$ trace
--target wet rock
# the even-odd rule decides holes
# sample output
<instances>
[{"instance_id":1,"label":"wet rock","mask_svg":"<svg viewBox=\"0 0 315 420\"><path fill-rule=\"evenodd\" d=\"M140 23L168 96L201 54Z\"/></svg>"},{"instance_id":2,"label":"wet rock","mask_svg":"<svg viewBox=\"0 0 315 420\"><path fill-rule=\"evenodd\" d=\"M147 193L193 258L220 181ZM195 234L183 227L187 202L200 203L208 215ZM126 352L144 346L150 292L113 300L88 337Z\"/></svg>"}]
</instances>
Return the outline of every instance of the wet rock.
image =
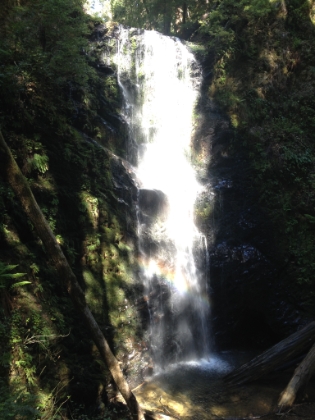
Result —
<instances>
[{"instance_id":1,"label":"wet rock","mask_svg":"<svg viewBox=\"0 0 315 420\"><path fill-rule=\"evenodd\" d=\"M110 163L111 167L111 171L113 179L113 183L115 190L119 195L120 199L125 201L128 205L132 205L136 202L137 198L137 182L136 175L134 171L132 166L128 162L123 159L118 157L111 153L110 157L111 157Z\"/></svg>"},{"instance_id":2,"label":"wet rock","mask_svg":"<svg viewBox=\"0 0 315 420\"><path fill-rule=\"evenodd\" d=\"M108 28L103 24L97 24L93 30L92 34L90 36L90 40L93 42L97 41L101 41L103 40L105 35L108 33Z\"/></svg>"},{"instance_id":3,"label":"wet rock","mask_svg":"<svg viewBox=\"0 0 315 420\"><path fill-rule=\"evenodd\" d=\"M200 116L193 149L202 157L203 164L198 169L199 179L206 187L207 194L201 196L196 208L199 212L198 225L207 239L210 258L210 289L213 339L213 345L220 348L235 347L266 347L295 331L303 322L300 314L296 315L291 304L289 295L278 283L279 268L275 257L277 246L272 235L272 222L267 219L259 205L259 197L253 188L251 166L245 150L241 146L241 139L236 139L227 117L222 114L214 102L208 98L206 85L199 102ZM280 298L284 303L280 305Z\"/></svg>"},{"instance_id":4,"label":"wet rock","mask_svg":"<svg viewBox=\"0 0 315 420\"><path fill-rule=\"evenodd\" d=\"M139 193L138 204L141 211L146 215L153 217L160 215L166 211L168 207L168 203L166 195L161 191L153 189L152 190L148 189L139 189Z\"/></svg>"},{"instance_id":5,"label":"wet rock","mask_svg":"<svg viewBox=\"0 0 315 420\"><path fill-rule=\"evenodd\" d=\"M217 184L216 184L214 188L218 189L227 188L232 188L233 186L233 181L228 179L221 179L223 180L219 180Z\"/></svg>"}]
</instances>

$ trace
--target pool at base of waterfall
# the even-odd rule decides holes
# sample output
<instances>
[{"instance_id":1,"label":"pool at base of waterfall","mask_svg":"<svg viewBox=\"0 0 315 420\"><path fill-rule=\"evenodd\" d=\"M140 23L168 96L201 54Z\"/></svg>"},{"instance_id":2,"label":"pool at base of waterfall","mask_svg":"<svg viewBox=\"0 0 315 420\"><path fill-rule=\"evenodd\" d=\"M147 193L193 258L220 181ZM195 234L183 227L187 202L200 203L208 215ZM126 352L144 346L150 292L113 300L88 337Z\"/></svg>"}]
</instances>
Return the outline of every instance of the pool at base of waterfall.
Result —
<instances>
[{"instance_id":1,"label":"pool at base of waterfall","mask_svg":"<svg viewBox=\"0 0 315 420\"><path fill-rule=\"evenodd\" d=\"M181 362L170 365L146 380L134 390L135 395L143 408L156 413L157 417L162 419L166 417L189 420L209 420L213 419L238 420L259 418L268 414L268 419L278 419L279 415L277 407L277 402L280 394L286 386L292 375L294 367L285 371L272 373L260 380L250 384L232 387L223 382L222 378L237 366L247 362L256 355L252 352L229 351L212 355L208 358L197 361ZM315 400L315 383L311 381L308 391L308 396ZM306 412L306 419L315 419L311 414L309 418Z\"/></svg>"}]
</instances>

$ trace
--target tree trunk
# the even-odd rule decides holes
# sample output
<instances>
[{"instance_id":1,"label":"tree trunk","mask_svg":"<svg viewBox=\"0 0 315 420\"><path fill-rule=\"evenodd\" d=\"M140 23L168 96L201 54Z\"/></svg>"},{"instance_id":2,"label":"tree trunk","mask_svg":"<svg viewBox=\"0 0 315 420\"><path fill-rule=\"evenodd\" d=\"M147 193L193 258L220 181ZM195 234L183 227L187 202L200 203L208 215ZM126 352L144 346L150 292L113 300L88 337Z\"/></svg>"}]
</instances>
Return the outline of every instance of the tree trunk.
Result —
<instances>
[{"instance_id":1,"label":"tree trunk","mask_svg":"<svg viewBox=\"0 0 315 420\"><path fill-rule=\"evenodd\" d=\"M144 420L144 416L135 396L131 391L127 382L124 377L117 360L109 347L108 343L99 327L86 302L85 296L54 235L38 205L28 184L12 155L0 131L0 169L9 183L29 219L32 223L48 254L52 262L60 277L64 282L68 292L75 306L84 319L92 337L116 384L124 399L131 413L134 420Z\"/></svg>"},{"instance_id":2,"label":"tree trunk","mask_svg":"<svg viewBox=\"0 0 315 420\"><path fill-rule=\"evenodd\" d=\"M170 35L171 27L171 4L166 0L164 0L164 4L163 21L163 34L166 35Z\"/></svg>"},{"instance_id":3,"label":"tree trunk","mask_svg":"<svg viewBox=\"0 0 315 420\"><path fill-rule=\"evenodd\" d=\"M299 331L291 335L252 360L238 368L229 374L225 376L224 381L234 384L242 384L248 382L254 381L290 360L308 350L315 340L315 322L312 322Z\"/></svg>"},{"instance_id":4,"label":"tree trunk","mask_svg":"<svg viewBox=\"0 0 315 420\"><path fill-rule=\"evenodd\" d=\"M152 30L152 23L153 23L151 18L151 14L149 8L148 8L146 0L142 0L143 5L147 15L147 19L149 22L149 27L146 29Z\"/></svg>"},{"instance_id":5,"label":"tree trunk","mask_svg":"<svg viewBox=\"0 0 315 420\"><path fill-rule=\"evenodd\" d=\"M280 6L280 10L283 18L286 18L288 13L285 0L281 0Z\"/></svg>"},{"instance_id":6,"label":"tree trunk","mask_svg":"<svg viewBox=\"0 0 315 420\"><path fill-rule=\"evenodd\" d=\"M187 4L185 1L183 4L183 9L182 7L183 12L182 13L182 24L186 24L187 16Z\"/></svg>"},{"instance_id":7,"label":"tree trunk","mask_svg":"<svg viewBox=\"0 0 315 420\"><path fill-rule=\"evenodd\" d=\"M315 372L315 343L309 352L296 369L289 383L286 388L282 393L279 400L278 405L281 411L283 409L285 410L291 408L298 394L303 395L305 391L310 378Z\"/></svg>"}]
</instances>

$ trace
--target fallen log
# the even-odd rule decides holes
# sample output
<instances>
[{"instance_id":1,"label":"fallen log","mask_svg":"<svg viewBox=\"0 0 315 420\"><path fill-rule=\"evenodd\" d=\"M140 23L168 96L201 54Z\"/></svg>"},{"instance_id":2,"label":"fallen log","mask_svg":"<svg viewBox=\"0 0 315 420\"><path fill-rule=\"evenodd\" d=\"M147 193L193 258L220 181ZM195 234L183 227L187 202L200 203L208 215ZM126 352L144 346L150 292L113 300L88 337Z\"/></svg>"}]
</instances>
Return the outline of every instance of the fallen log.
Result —
<instances>
[{"instance_id":1,"label":"fallen log","mask_svg":"<svg viewBox=\"0 0 315 420\"><path fill-rule=\"evenodd\" d=\"M286 362L301 354L309 349L315 341L315 322L311 322L302 329L296 332L245 364L244 364L227 375L223 379L224 381L231 384L242 384L254 381L260 378Z\"/></svg>"},{"instance_id":2,"label":"fallen log","mask_svg":"<svg viewBox=\"0 0 315 420\"><path fill-rule=\"evenodd\" d=\"M119 364L108 343L93 315L87 303L84 293L79 284L76 276L72 270L54 234L51 229L34 196L25 177L20 170L0 130L0 173L7 180L15 194L29 221L33 224L34 228L42 242L53 266L63 281L66 287L71 300L85 322L89 332L111 374L113 379L124 399L131 413L133 420L145 420L144 414L135 396L132 392Z\"/></svg>"},{"instance_id":3,"label":"fallen log","mask_svg":"<svg viewBox=\"0 0 315 420\"><path fill-rule=\"evenodd\" d=\"M280 411L290 409L293 405L297 396L305 394L307 384L312 376L315 372L315 345L314 343L311 349L306 356L295 370L293 375L289 383L286 388L282 393L279 400L278 405Z\"/></svg>"}]
</instances>

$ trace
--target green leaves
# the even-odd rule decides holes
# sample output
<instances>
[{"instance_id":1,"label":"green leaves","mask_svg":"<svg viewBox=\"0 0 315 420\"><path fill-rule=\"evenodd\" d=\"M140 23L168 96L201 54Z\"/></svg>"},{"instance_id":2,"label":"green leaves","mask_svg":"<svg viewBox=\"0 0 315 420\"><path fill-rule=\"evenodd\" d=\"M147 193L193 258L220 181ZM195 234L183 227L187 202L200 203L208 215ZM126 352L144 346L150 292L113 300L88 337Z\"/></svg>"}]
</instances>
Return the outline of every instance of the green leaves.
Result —
<instances>
[{"instance_id":1,"label":"green leaves","mask_svg":"<svg viewBox=\"0 0 315 420\"><path fill-rule=\"evenodd\" d=\"M32 168L38 171L42 174L44 174L48 169L48 160L49 162L48 156L44 155L40 155L36 153L35 153L33 157L34 158L29 159L29 163Z\"/></svg>"},{"instance_id":2,"label":"green leaves","mask_svg":"<svg viewBox=\"0 0 315 420\"><path fill-rule=\"evenodd\" d=\"M22 7L15 7L11 4L2 26L8 29L1 35L0 58L0 96L3 100L0 106L0 113L5 115L12 109L20 109L16 114L14 124L18 125L20 121L33 126L35 117L45 118L51 124L57 120L56 110L73 107L72 92L79 90L89 91L91 82L95 76L95 70L89 65L88 54L89 46L87 37L89 33L88 19L83 10L83 2L79 0L31 0ZM45 165L40 165L40 170L43 174ZM7 118L2 126L8 124Z\"/></svg>"},{"instance_id":3,"label":"green leaves","mask_svg":"<svg viewBox=\"0 0 315 420\"><path fill-rule=\"evenodd\" d=\"M30 281L23 281L21 282L15 283L10 287L13 288L20 287L28 284L32 284L31 283Z\"/></svg>"},{"instance_id":4,"label":"green leaves","mask_svg":"<svg viewBox=\"0 0 315 420\"><path fill-rule=\"evenodd\" d=\"M8 265L0 261L0 289L3 288L9 287L14 288L23 286L32 282L28 281L23 281L15 283L11 285L9 284L10 280L12 280L20 278L26 275L26 273L9 273L17 267L17 265Z\"/></svg>"},{"instance_id":5,"label":"green leaves","mask_svg":"<svg viewBox=\"0 0 315 420\"><path fill-rule=\"evenodd\" d=\"M304 216L311 224L315 224L315 217L311 215L308 214L304 214Z\"/></svg>"},{"instance_id":6,"label":"green leaves","mask_svg":"<svg viewBox=\"0 0 315 420\"><path fill-rule=\"evenodd\" d=\"M111 6L114 20L134 27L139 27L147 29L154 29L166 34L185 34L185 32L194 32L197 28L196 24L203 14L209 11L209 3L204 0L196 2L193 0L170 0L166 1L152 0L142 0L136 3L131 0L111 0Z\"/></svg>"}]
</instances>

